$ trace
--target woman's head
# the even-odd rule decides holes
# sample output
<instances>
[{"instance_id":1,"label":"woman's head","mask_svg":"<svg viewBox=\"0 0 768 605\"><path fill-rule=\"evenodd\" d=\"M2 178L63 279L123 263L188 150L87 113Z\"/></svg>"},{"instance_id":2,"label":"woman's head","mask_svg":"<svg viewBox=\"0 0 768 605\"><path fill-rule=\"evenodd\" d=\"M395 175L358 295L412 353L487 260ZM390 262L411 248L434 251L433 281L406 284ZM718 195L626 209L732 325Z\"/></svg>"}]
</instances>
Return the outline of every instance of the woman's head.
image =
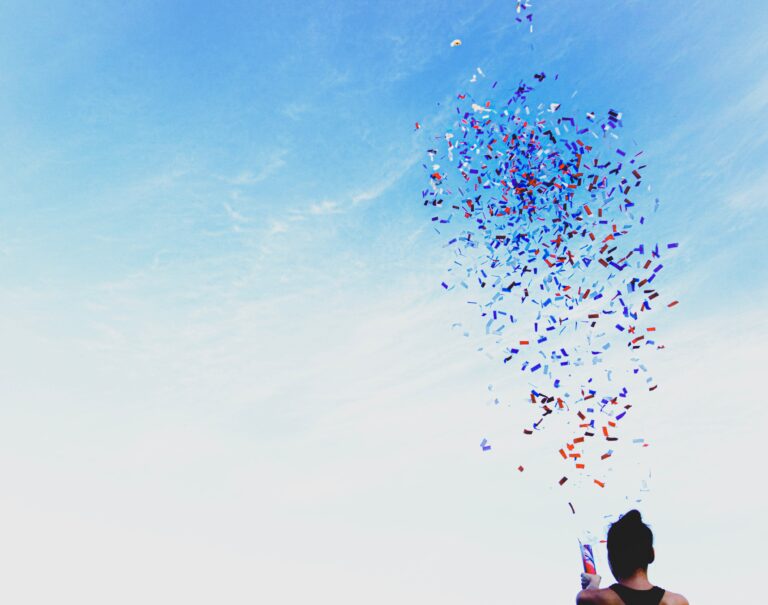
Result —
<instances>
[{"instance_id":1,"label":"woman's head","mask_svg":"<svg viewBox=\"0 0 768 605\"><path fill-rule=\"evenodd\" d=\"M654 561L653 535L650 529L642 520L640 512L632 509L616 522L612 524L608 532L607 541L609 565L613 574L618 580L630 577L639 569L647 570L648 565Z\"/></svg>"}]
</instances>

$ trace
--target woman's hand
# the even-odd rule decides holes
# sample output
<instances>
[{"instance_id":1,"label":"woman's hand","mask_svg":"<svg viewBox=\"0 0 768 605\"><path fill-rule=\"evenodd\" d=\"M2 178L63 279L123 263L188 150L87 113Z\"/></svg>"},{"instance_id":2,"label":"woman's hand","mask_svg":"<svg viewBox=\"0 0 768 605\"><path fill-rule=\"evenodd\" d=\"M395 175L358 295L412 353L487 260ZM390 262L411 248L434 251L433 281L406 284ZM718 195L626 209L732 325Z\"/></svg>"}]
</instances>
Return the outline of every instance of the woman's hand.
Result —
<instances>
[{"instance_id":1,"label":"woman's hand","mask_svg":"<svg viewBox=\"0 0 768 605\"><path fill-rule=\"evenodd\" d=\"M598 589L602 577L596 574L581 573L581 581L582 589Z\"/></svg>"}]
</instances>

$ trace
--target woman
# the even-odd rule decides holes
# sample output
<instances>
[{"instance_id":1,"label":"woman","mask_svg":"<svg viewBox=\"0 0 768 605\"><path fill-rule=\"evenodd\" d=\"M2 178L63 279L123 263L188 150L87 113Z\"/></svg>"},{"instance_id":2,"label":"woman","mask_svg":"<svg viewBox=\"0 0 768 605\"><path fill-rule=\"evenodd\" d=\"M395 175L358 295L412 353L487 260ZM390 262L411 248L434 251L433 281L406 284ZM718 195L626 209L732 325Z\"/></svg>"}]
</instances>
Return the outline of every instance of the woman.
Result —
<instances>
[{"instance_id":1,"label":"woman","mask_svg":"<svg viewBox=\"0 0 768 605\"><path fill-rule=\"evenodd\" d=\"M607 541L609 565L617 583L606 589L599 589L600 575L582 574L582 591L577 594L577 605L689 605L687 599L681 595L656 587L648 579L647 566L654 561L653 535L650 529L643 521L639 511L632 509L609 528Z\"/></svg>"}]
</instances>

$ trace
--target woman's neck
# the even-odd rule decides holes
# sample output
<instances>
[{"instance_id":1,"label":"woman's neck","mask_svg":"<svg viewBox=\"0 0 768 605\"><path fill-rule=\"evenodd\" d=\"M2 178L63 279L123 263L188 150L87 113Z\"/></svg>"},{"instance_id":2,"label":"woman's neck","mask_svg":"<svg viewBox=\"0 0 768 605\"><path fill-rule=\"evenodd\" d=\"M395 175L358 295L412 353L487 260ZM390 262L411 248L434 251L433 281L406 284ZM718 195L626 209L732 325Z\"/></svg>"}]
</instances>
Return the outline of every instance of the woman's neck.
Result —
<instances>
[{"instance_id":1,"label":"woman's neck","mask_svg":"<svg viewBox=\"0 0 768 605\"><path fill-rule=\"evenodd\" d=\"M639 569L629 577L618 580L619 584L637 590L648 590L654 586L648 580L646 569Z\"/></svg>"}]
</instances>

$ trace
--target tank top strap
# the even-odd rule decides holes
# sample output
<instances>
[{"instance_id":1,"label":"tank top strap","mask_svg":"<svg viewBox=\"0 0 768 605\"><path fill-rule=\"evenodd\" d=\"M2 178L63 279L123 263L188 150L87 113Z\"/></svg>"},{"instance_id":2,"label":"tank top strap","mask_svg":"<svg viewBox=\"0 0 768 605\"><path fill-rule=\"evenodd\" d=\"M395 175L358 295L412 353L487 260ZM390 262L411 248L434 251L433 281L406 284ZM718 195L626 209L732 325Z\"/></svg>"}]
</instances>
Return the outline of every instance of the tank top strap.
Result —
<instances>
[{"instance_id":1,"label":"tank top strap","mask_svg":"<svg viewBox=\"0 0 768 605\"><path fill-rule=\"evenodd\" d=\"M655 586L648 590L637 590L618 584L614 584L609 587L614 591L626 605L659 605L665 594L665 589Z\"/></svg>"}]
</instances>

